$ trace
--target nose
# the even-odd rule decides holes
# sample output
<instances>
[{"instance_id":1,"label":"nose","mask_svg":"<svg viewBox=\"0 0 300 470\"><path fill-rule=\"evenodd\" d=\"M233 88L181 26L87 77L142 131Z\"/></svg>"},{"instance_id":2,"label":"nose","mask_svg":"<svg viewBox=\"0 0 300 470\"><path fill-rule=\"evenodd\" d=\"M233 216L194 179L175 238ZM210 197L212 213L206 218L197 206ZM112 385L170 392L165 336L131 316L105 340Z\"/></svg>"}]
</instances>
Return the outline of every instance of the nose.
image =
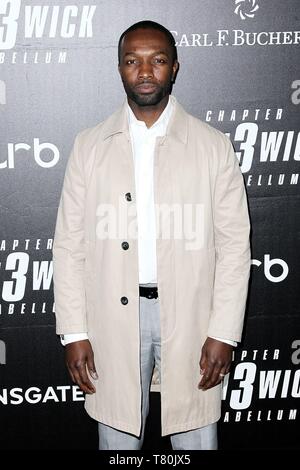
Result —
<instances>
[{"instance_id":1,"label":"nose","mask_svg":"<svg viewBox=\"0 0 300 470\"><path fill-rule=\"evenodd\" d=\"M139 73L138 75L139 79L146 79L153 78L153 71L151 63L143 62L140 65L139 69Z\"/></svg>"}]
</instances>

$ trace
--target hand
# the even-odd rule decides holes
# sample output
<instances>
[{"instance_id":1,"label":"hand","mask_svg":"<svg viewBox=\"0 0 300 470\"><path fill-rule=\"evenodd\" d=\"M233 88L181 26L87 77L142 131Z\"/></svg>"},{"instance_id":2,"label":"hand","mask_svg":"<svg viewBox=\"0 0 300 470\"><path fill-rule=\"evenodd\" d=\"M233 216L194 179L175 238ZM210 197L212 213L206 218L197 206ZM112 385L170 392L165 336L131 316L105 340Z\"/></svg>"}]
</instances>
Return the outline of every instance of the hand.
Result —
<instances>
[{"instance_id":1,"label":"hand","mask_svg":"<svg viewBox=\"0 0 300 470\"><path fill-rule=\"evenodd\" d=\"M65 362L72 380L75 383L79 386L81 390L88 394L92 394L96 392L95 388L91 382L88 377L87 369L93 379L97 380L98 378L94 362L94 356L92 348L89 340L83 340L70 343L65 346Z\"/></svg>"},{"instance_id":2,"label":"hand","mask_svg":"<svg viewBox=\"0 0 300 470\"><path fill-rule=\"evenodd\" d=\"M232 354L233 346L218 340L208 337L203 345L200 363L200 374L203 375L198 385L198 389L206 390L218 385L229 371L232 359Z\"/></svg>"}]
</instances>

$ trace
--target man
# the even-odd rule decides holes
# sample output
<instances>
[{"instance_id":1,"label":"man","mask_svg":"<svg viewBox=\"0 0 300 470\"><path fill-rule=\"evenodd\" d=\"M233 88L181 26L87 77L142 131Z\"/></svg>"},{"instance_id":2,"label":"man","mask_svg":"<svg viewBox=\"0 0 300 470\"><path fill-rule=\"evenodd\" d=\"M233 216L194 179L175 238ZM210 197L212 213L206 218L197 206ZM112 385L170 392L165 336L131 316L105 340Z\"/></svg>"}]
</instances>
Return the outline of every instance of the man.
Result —
<instances>
[{"instance_id":1,"label":"man","mask_svg":"<svg viewBox=\"0 0 300 470\"><path fill-rule=\"evenodd\" d=\"M221 133L186 113L170 92L178 71L177 53L173 36L162 25L149 21L143 21L132 26L122 34L119 43L119 70L127 98L121 109L94 128L85 130L77 136L67 167L59 209L54 244L54 278L57 324L57 333L63 335L66 346L66 362L72 379L86 394L86 410L99 424L99 449L141 449L149 403L149 390L154 384L153 366L160 381L162 435L170 435L173 449L217 449L216 423L220 416L221 384L230 367L233 346L241 337L250 263L248 210L242 176L229 140Z\"/></svg>"}]
</instances>

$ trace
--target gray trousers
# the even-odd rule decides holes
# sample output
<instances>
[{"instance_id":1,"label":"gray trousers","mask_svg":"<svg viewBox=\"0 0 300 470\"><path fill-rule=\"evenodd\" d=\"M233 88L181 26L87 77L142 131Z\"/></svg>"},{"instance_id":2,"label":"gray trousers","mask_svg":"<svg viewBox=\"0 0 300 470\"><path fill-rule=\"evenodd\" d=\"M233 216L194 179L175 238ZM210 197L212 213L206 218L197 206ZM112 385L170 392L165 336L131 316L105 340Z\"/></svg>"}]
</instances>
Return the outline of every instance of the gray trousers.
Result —
<instances>
[{"instance_id":1,"label":"gray trousers","mask_svg":"<svg viewBox=\"0 0 300 470\"><path fill-rule=\"evenodd\" d=\"M148 299L144 297L140 297L140 324L141 346L141 376L142 398L142 429L139 437L121 431L108 426L102 423L98 423L99 439L99 450L140 450L142 446L144 438L145 425L149 410L149 395L151 380L154 364L156 365L160 374L161 351L159 299ZM190 431L173 434L170 437L173 450L213 450L217 449L217 422L207 426Z\"/></svg>"}]
</instances>

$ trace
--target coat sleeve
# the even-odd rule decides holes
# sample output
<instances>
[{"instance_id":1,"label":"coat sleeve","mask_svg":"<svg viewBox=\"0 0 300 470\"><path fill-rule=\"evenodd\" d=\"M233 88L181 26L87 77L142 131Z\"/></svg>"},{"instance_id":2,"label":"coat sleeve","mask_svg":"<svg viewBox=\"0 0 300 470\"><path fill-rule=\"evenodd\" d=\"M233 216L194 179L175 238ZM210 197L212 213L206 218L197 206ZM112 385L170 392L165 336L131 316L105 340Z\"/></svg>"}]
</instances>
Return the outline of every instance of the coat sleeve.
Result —
<instances>
[{"instance_id":1,"label":"coat sleeve","mask_svg":"<svg viewBox=\"0 0 300 470\"><path fill-rule=\"evenodd\" d=\"M85 261L84 227L85 205L85 188L84 173L80 156L79 143L79 134L75 140L67 165L58 211L53 248L53 270L55 307L56 317L56 330L57 334L66 334L87 332L84 277Z\"/></svg>"},{"instance_id":2,"label":"coat sleeve","mask_svg":"<svg viewBox=\"0 0 300 470\"><path fill-rule=\"evenodd\" d=\"M215 336L236 341L240 341L242 333L251 261L250 256L250 243L249 239L250 227L247 200L242 174L236 157L229 139L225 138L225 147L219 167L216 182L214 198L214 229L216 258L213 297L213 308L209 325L208 336Z\"/></svg>"}]
</instances>

